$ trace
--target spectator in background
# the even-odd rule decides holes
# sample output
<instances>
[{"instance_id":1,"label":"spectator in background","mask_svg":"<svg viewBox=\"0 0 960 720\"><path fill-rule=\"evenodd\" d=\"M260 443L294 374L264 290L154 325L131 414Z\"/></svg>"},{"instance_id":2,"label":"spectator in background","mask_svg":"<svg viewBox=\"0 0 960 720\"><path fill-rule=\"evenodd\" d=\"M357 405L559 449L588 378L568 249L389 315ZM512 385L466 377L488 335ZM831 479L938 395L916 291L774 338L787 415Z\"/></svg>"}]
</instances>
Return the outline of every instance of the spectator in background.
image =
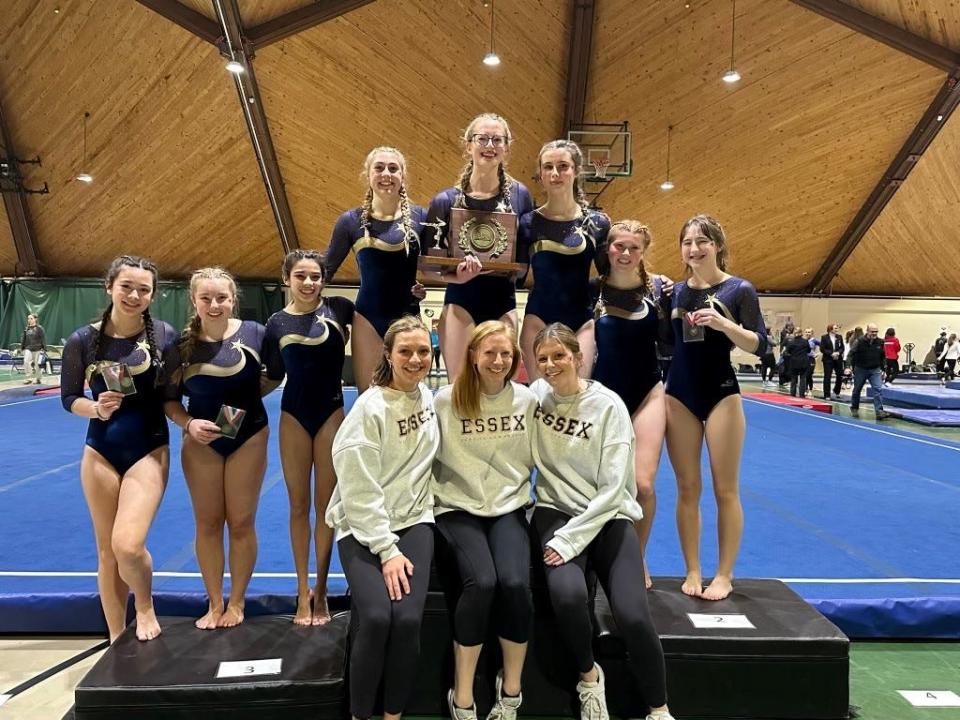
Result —
<instances>
[{"instance_id":1,"label":"spectator in background","mask_svg":"<svg viewBox=\"0 0 960 720\"><path fill-rule=\"evenodd\" d=\"M823 368L823 399L839 400L839 396L843 375L845 348L844 340L840 333L841 326L837 323L832 323L826 327L827 332L821 336L820 343L821 356ZM831 374L836 374L832 394L830 390Z\"/></svg>"},{"instance_id":2,"label":"spectator in background","mask_svg":"<svg viewBox=\"0 0 960 720\"><path fill-rule=\"evenodd\" d=\"M773 329L767 330L767 345L765 353L761 357L761 374L762 384L764 388L775 386L774 378L776 371L776 359L774 350L778 344L773 335Z\"/></svg>"},{"instance_id":3,"label":"spectator in background","mask_svg":"<svg viewBox=\"0 0 960 720\"><path fill-rule=\"evenodd\" d=\"M780 340L779 345L781 349L779 384L781 387L787 384L790 378L790 372L786 362L783 356L783 350L795 333L795 325L788 321L780 333Z\"/></svg>"},{"instance_id":4,"label":"spectator in background","mask_svg":"<svg viewBox=\"0 0 960 720\"><path fill-rule=\"evenodd\" d=\"M806 333L797 329L794 336L790 338L782 349L783 366L789 374L790 380L790 393L793 397L798 395L798 384L799 386L799 397L805 397L807 389L807 374L810 361L809 350L809 338Z\"/></svg>"},{"instance_id":5,"label":"spectator in background","mask_svg":"<svg viewBox=\"0 0 960 720\"><path fill-rule=\"evenodd\" d=\"M808 350L809 362L807 370L807 378L806 387L813 396L813 377L816 361L816 357L819 347L819 340L813 337L813 328L806 328L804 331L804 337L808 343Z\"/></svg>"},{"instance_id":6,"label":"spectator in background","mask_svg":"<svg viewBox=\"0 0 960 720\"><path fill-rule=\"evenodd\" d=\"M896 335L895 329L891 327L886 329L883 343L884 347L886 384L892 383L896 378L899 373L899 354L901 349L901 345Z\"/></svg>"},{"instance_id":7,"label":"spectator in background","mask_svg":"<svg viewBox=\"0 0 960 720\"><path fill-rule=\"evenodd\" d=\"M881 398L883 379L882 369L884 358L884 342L878 336L878 328L876 324L870 322L867 326L865 335L854 342L850 354L850 361L853 366L854 384L851 405L851 414L855 417L859 417L859 405L861 392L865 382L869 381L872 389L872 397L877 419L881 420L889 417L889 413L884 411Z\"/></svg>"},{"instance_id":8,"label":"spectator in background","mask_svg":"<svg viewBox=\"0 0 960 720\"><path fill-rule=\"evenodd\" d=\"M34 382L40 385L43 366L46 361L44 357L47 351L43 327L39 325L37 315L31 312L27 317L27 322L21 338L21 345L24 360L23 365L24 371L27 376L24 384L30 384Z\"/></svg>"},{"instance_id":9,"label":"spectator in background","mask_svg":"<svg viewBox=\"0 0 960 720\"><path fill-rule=\"evenodd\" d=\"M941 353L938 357L940 362L945 364L945 369L943 381L954 379L957 360L960 356L960 345L956 333L952 333L949 337L946 345Z\"/></svg>"},{"instance_id":10,"label":"spectator in background","mask_svg":"<svg viewBox=\"0 0 960 720\"><path fill-rule=\"evenodd\" d=\"M943 376L945 361L940 359L940 357L947 345L947 335L946 331L941 331L939 337L934 343L933 350L936 364L936 368L938 375Z\"/></svg>"}]
</instances>

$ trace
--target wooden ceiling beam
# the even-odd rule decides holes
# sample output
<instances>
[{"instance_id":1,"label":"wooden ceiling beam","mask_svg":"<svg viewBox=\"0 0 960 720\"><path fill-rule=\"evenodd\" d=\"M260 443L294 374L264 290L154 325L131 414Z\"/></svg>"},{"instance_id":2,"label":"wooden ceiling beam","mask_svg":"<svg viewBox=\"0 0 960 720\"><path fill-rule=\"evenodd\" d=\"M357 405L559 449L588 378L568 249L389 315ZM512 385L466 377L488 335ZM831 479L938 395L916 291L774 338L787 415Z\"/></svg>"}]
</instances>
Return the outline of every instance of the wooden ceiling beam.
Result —
<instances>
[{"instance_id":1,"label":"wooden ceiling beam","mask_svg":"<svg viewBox=\"0 0 960 720\"><path fill-rule=\"evenodd\" d=\"M594 20L596 7L596 0L572 0L573 20L572 18L568 59L567 85L562 137L566 137L572 126L582 124L584 120Z\"/></svg>"},{"instance_id":2,"label":"wooden ceiling beam","mask_svg":"<svg viewBox=\"0 0 960 720\"><path fill-rule=\"evenodd\" d=\"M33 275L40 275L40 262L32 220L26 200L26 193L21 189L14 192L1 192L17 256L16 274ZM0 100L0 141L3 147L2 158L15 164L16 153L3 111L2 102Z\"/></svg>"},{"instance_id":3,"label":"wooden ceiling beam","mask_svg":"<svg viewBox=\"0 0 960 720\"><path fill-rule=\"evenodd\" d=\"M960 64L960 54L950 49L869 14L838 0L790 0L796 4L830 19L951 74Z\"/></svg>"},{"instance_id":4,"label":"wooden ceiling beam","mask_svg":"<svg viewBox=\"0 0 960 720\"><path fill-rule=\"evenodd\" d=\"M220 30L216 22L174 0L136 0L142 5L150 9L174 23L187 30L196 36L217 46L221 38Z\"/></svg>"},{"instance_id":5,"label":"wooden ceiling beam","mask_svg":"<svg viewBox=\"0 0 960 720\"><path fill-rule=\"evenodd\" d=\"M865 234L915 166L917 162L945 125L960 102L960 68L955 68L946 81L876 186L843 234L806 289L808 293L817 294L824 293Z\"/></svg>"},{"instance_id":6,"label":"wooden ceiling beam","mask_svg":"<svg viewBox=\"0 0 960 720\"><path fill-rule=\"evenodd\" d=\"M375 0L316 0L314 3L294 10L264 22L247 31L247 39L257 51L262 48L315 26L326 22L373 2Z\"/></svg>"},{"instance_id":7,"label":"wooden ceiling beam","mask_svg":"<svg viewBox=\"0 0 960 720\"><path fill-rule=\"evenodd\" d=\"M253 49L245 37L237 0L213 0L214 8L219 19L224 39L224 48L231 59L243 61L245 72L234 75L241 107L273 214L284 254L299 247L298 237L273 143L253 64Z\"/></svg>"}]
</instances>

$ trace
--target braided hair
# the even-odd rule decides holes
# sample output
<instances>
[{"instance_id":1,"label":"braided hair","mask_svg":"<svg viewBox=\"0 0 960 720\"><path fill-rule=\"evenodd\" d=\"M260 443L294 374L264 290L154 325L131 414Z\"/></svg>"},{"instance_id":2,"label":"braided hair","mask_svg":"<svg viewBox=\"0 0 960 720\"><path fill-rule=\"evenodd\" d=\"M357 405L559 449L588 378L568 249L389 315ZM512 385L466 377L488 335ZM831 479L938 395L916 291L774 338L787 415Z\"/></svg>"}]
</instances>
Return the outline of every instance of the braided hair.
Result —
<instances>
[{"instance_id":1,"label":"braided hair","mask_svg":"<svg viewBox=\"0 0 960 720\"><path fill-rule=\"evenodd\" d=\"M111 289L121 271L125 268L144 269L152 275L151 296L156 290L159 277L156 265L146 258L130 255L122 255L115 258L109 266L105 276L106 288ZM163 380L164 368L155 335L155 329L149 309L145 309L142 314L151 361L151 365L155 368L154 385L158 386ZM102 313L93 345L95 363L101 359L102 347L102 338L113 309L112 299Z\"/></svg>"},{"instance_id":2,"label":"braided hair","mask_svg":"<svg viewBox=\"0 0 960 720\"><path fill-rule=\"evenodd\" d=\"M364 162L360 177L367 187L360 210L360 226L363 230L365 237L369 237L369 226L372 213L374 193L369 183L369 174L377 155L382 154L389 154L396 157L401 169L401 183L399 193L399 205L401 213L400 227L403 233L405 249L409 255L411 241L418 240L418 235L414 229L411 209L406 184L406 161L404 156L398 149L388 146L380 146L371 150L367 155Z\"/></svg>"},{"instance_id":3,"label":"braided hair","mask_svg":"<svg viewBox=\"0 0 960 720\"><path fill-rule=\"evenodd\" d=\"M463 133L462 140L465 146L471 142L477 126L484 121L501 124L506 140L506 148L510 145L513 139L508 123L502 116L492 113L483 113L472 119ZM505 207L506 212L513 212L511 197L512 191L516 181L506 172L503 161L498 166L498 190L499 196ZM467 194L470 188L469 181L474 169L474 162L471 156L464 166L456 183L455 187L459 190L457 207L461 206L463 196Z\"/></svg>"},{"instance_id":4,"label":"braided hair","mask_svg":"<svg viewBox=\"0 0 960 720\"><path fill-rule=\"evenodd\" d=\"M237 295L236 283L231 273L220 267L206 267L194 271L190 279L190 297L194 306L194 310L183 331L180 342L181 363L184 367L189 364L194 350L196 346L201 325L201 320L196 308L194 298L201 280L226 280L235 299Z\"/></svg>"}]
</instances>

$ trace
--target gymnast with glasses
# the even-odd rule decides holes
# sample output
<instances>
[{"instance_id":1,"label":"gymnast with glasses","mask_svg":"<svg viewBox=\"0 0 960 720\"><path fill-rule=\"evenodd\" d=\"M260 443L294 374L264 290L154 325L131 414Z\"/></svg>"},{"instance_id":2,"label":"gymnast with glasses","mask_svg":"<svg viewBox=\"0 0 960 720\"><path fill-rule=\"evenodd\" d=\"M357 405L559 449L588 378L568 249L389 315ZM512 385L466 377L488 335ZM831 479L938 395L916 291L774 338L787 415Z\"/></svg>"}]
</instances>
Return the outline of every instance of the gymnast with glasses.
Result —
<instances>
[{"instance_id":1,"label":"gymnast with glasses","mask_svg":"<svg viewBox=\"0 0 960 720\"><path fill-rule=\"evenodd\" d=\"M448 236L452 207L520 215L532 210L533 204L528 189L506 172L505 164L509 154L512 137L507 121L497 114L485 113L474 118L468 125L462 137L467 161L456 185L437 194L430 204L422 238L424 248L446 246L451 240ZM455 272L441 275L441 280L447 284L439 328L441 350L450 382L454 381L462 368L468 343L475 326L487 320L500 320L516 328L517 322L514 282L512 278L482 274L483 266L475 256L468 256L460 263Z\"/></svg>"}]
</instances>

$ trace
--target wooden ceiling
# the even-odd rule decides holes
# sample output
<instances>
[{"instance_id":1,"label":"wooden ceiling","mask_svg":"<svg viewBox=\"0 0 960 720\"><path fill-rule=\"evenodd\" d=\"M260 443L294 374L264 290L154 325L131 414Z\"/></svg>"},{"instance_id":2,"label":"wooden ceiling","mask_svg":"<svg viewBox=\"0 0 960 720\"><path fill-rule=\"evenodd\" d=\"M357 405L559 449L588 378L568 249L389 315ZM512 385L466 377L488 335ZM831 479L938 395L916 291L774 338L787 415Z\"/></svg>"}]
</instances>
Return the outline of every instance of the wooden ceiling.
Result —
<instances>
[{"instance_id":1,"label":"wooden ceiling","mask_svg":"<svg viewBox=\"0 0 960 720\"><path fill-rule=\"evenodd\" d=\"M744 78L732 88L719 80L730 59L730 0L642 3L635 0L597 0L585 119L598 122L630 120L635 174L611 183L600 203L613 217L636 217L648 223L656 235L651 264L666 274L678 275L677 233L684 219L701 210L718 216L730 234L733 271L748 277L763 291L801 291L810 282L944 83L944 72L786 0L738 0L734 63ZM217 49L133 0L5 0L0 25L0 97L19 157L42 155L43 168L24 167L30 185L50 184L50 195L28 197L45 275L98 275L116 253L135 252L151 256L168 277L182 276L198 265L220 263L244 277L276 277L282 249L233 82ZM338 213L359 203L363 190L358 176L364 155L375 144L395 145L406 152L411 195L422 204L453 182L463 162L458 137L471 116L489 109L508 117L514 135L510 171L529 185L539 145L562 131L572 0L497 1L496 46L504 64L491 70L480 63L489 42L489 11L477 0L378 0L340 17L258 50L253 63L301 247L325 248ZM960 255L944 252L942 240L960 225L960 113L955 113L845 264L830 289L834 292L957 295ZM925 0L849 0L846 4L955 51L960 51L960 3ZM247 28L311 4L306 0L239 0ZM13 274L16 257L5 216L0 216L0 274ZM96 178L90 186L73 180L82 165L82 114L89 110L87 168ZM664 193L667 126L672 124L671 177L677 188ZM211 0L180 0L183 6L213 20ZM357 269L350 258L336 280L355 283Z\"/></svg>"}]
</instances>

